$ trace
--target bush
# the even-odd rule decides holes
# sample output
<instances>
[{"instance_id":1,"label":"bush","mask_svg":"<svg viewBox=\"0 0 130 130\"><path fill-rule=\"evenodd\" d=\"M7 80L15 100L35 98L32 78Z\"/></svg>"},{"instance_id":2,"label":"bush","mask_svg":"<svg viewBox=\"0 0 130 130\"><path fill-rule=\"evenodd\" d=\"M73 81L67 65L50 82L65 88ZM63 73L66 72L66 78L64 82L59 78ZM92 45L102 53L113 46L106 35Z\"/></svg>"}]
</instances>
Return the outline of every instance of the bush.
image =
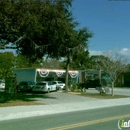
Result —
<instances>
[{"instance_id":1,"label":"bush","mask_svg":"<svg viewBox=\"0 0 130 130\"><path fill-rule=\"evenodd\" d=\"M0 103L3 103L8 101L12 99L13 99L13 95L8 93L2 92L0 92Z\"/></svg>"},{"instance_id":2,"label":"bush","mask_svg":"<svg viewBox=\"0 0 130 130\"><path fill-rule=\"evenodd\" d=\"M76 89L77 90L81 89L81 87L79 83L72 82L70 86L70 89L73 93Z\"/></svg>"}]
</instances>

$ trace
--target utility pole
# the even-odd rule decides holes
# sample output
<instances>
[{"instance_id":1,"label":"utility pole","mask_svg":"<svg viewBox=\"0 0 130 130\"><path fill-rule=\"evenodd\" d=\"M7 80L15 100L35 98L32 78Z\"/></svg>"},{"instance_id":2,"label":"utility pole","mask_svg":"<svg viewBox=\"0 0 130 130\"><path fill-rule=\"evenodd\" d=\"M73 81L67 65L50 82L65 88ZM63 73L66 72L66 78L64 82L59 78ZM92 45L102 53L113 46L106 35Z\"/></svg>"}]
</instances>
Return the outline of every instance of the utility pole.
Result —
<instances>
[{"instance_id":1,"label":"utility pole","mask_svg":"<svg viewBox=\"0 0 130 130\"><path fill-rule=\"evenodd\" d=\"M69 74L68 76L69 68L70 60L70 56L69 51L67 57L66 69L66 73L65 86L65 92L68 92L68 82Z\"/></svg>"},{"instance_id":2,"label":"utility pole","mask_svg":"<svg viewBox=\"0 0 130 130\"><path fill-rule=\"evenodd\" d=\"M102 71L100 66L99 73L99 82L101 85L101 71Z\"/></svg>"}]
</instances>

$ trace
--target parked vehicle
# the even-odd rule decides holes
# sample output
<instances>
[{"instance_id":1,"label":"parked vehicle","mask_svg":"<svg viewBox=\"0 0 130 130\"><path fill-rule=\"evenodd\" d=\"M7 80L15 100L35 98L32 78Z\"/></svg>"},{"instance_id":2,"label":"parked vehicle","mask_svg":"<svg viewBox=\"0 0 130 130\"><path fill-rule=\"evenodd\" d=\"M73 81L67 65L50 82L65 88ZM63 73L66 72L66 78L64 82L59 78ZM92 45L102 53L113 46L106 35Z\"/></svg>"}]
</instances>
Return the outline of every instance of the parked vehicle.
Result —
<instances>
[{"instance_id":1,"label":"parked vehicle","mask_svg":"<svg viewBox=\"0 0 130 130\"><path fill-rule=\"evenodd\" d=\"M37 83L36 83L35 87L31 90L34 92L48 92L49 93L51 91L56 91L57 89L55 84L54 84L50 81L42 81Z\"/></svg>"},{"instance_id":2,"label":"parked vehicle","mask_svg":"<svg viewBox=\"0 0 130 130\"><path fill-rule=\"evenodd\" d=\"M0 89L5 89L5 82L4 81L0 81Z\"/></svg>"},{"instance_id":3,"label":"parked vehicle","mask_svg":"<svg viewBox=\"0 0 130 130\"><path fill-rule=\"evenodd\" d=\"M35 86L35 82L29 81L21 81L18 86L18 90L22 92L31 92L33 87Z\"/></svg>"},{"instance_id":4,"label":"parked vehicle","mask_svg":"<svg viewBox=\"0 0 130 130\"><path fill-rule=\"evenodd\" d=\"M52 81L52 83L56 85L58 91L60 89L65 89L65 83L64 83L61 81Z\"/></svg>"},{"instance_id":5,"label":"parked vehicle","mask_svg":"<svg viewBox=\"0 0 130 130\"><path fill-rule=\"evenodd\" d=\"M90 88L94 88L96 89L102 87L110 87L110 79L107 73L103 71L99 70L94 70L90 69L92 70L79 70L79 87L83 89L83 88L87 89Z\"/></svg>"}]
</instances>

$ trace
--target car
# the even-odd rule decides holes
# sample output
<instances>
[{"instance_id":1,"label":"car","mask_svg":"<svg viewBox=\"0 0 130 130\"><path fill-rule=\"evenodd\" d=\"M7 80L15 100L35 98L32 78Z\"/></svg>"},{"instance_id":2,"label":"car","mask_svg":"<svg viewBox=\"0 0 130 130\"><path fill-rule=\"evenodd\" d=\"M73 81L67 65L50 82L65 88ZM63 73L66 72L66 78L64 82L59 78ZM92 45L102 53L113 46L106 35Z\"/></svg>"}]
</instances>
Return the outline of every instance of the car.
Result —
<instances>
[{"instance_id":1,"label":"car","mask_svg":"<svg viewBox=\"0 0 130 130\"><path fill-rule=\"evenodd\" d=\"M56 85L54 84L50 81L40 81L42 82L37 82L35 86L32 90L32 92L48 92L49 93L51 91L57 91Z\"/></svg>"},{"instance_id":2,"label":"car","mask_svg":"<svg viewBox=\"0 0 130 130\"><path fill-rule=\"evenodd\" d=\"M4 90L5 88L5 82L4 81L0 81L0 89Z\"/></svg>"},{"instance_id":3,"label":"car","mask_svg":"<svg viewBox=\"0 0 130 130\"><path fill-rule=\"evenodd\" d=\"M35 82L31 81L21 81L18 85L18 90L21 92L31 92L33 87L35 86Z\"/></svg>"},{"instance_id":4,"label":"car","mask_svg":"<svg viewBox=\"0 0 130 130\"><path fill-rule=\"evenodd\" d=\"M65 88L65 83L64 83L61 81L52 81L52 83L56 85L58 91L60 89L64 90Z\"/></svg>"}]
</instances>

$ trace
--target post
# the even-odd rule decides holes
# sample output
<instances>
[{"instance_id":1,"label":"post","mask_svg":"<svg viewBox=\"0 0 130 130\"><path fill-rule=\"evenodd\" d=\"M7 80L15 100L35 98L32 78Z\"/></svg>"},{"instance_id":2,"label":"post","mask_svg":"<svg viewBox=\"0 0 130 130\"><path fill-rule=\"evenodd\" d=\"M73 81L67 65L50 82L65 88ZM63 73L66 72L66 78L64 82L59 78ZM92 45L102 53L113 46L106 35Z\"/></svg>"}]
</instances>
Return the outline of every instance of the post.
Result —
<instances>
[{"instance_id":1,"label":"post","mask_svg":"<svg viewBox=\"0 0 130 130\"><path fill-rule=\"evenodd\" d=\"M99 71L99 82L101 85L101 68Z\"/></svg>"},{"instance_id":2,"label":"post","mask_svg":"<svg viewBox=\"0 0 130 130\"><path fill-rule=\"evenodd\" d=\"M16 91L17 87L17 75L15 73L14 78L14 100L16 100L16 95L17 89Z\"/></svg>"},{"instance_id":3,"label":"post","mask_svg":"<svg viewBox=\"0 0 130 130\"><path fill-rule=\"evenodd\" d=\"M68 52L67 58L66 69L66 73L65 86L65 92L68 92L68 75L69 69L70 57Z\"/></svg>"}]
</instances>

